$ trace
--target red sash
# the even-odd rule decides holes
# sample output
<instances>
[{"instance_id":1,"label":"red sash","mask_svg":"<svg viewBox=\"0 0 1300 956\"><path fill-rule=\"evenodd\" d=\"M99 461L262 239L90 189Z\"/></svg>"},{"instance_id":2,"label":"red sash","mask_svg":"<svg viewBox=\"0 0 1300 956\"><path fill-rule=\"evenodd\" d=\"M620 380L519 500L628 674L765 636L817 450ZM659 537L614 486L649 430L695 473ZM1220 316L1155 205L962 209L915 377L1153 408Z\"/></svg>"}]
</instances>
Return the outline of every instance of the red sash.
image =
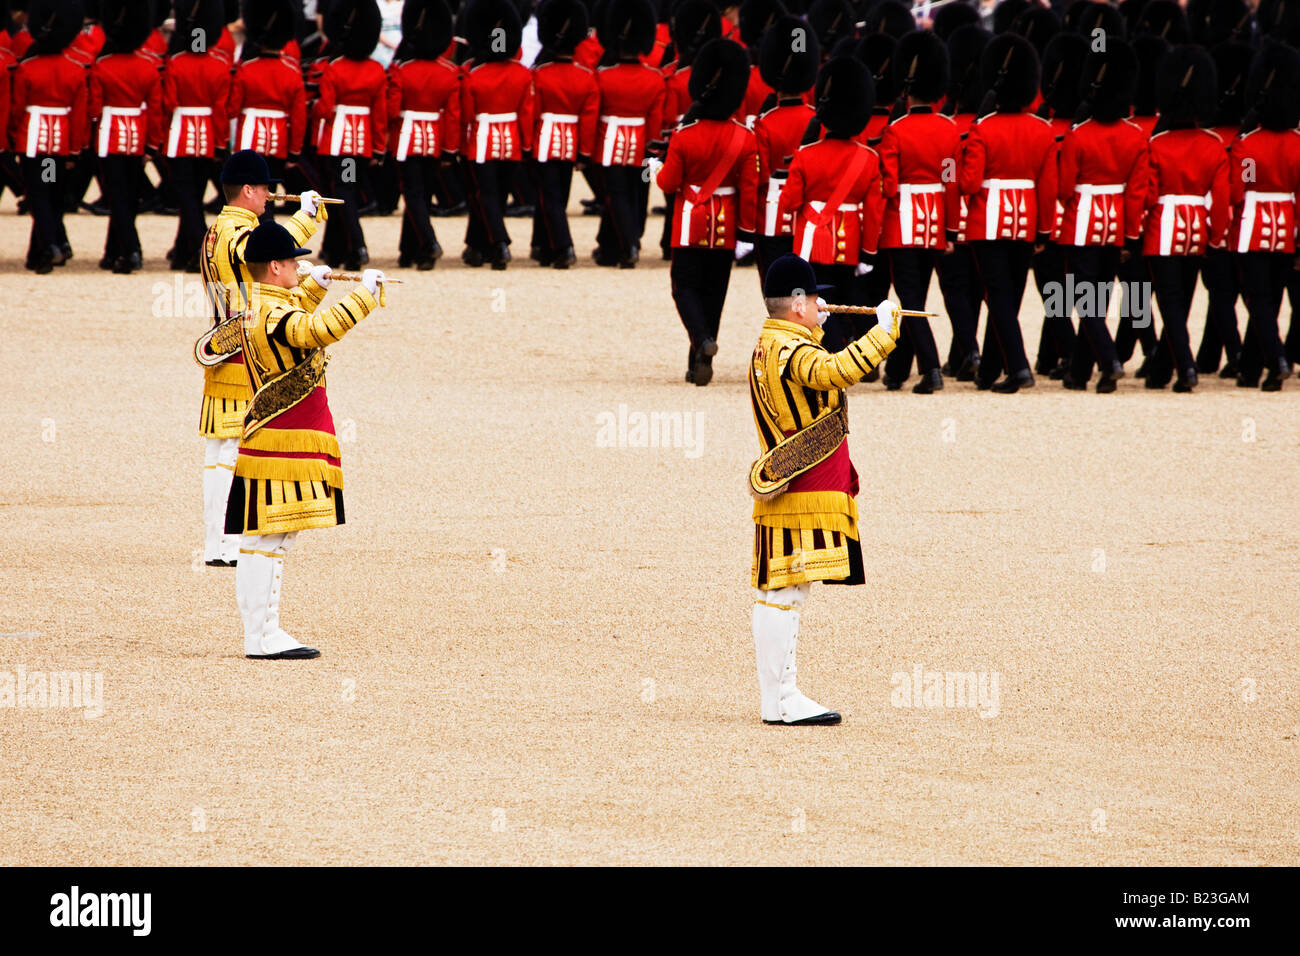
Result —
<instances>
[{"instance_id":1,"label":"red sash","mask_svg":"<svg viewBox=\"0 0 1300 956\"><path fill-rule=\"evenodd\" d=\"M734 165L744 145L745 136L749 132L745 128L733 123L731 127L731 137L723 151L723 157L698 190L688 186L683 189L684 198L694 206L698 206L707 203Z\"/></svg>"},{"instance_id":2,"label":"red sash","mask_svg":"<svg viewBox=\"0 0 1300 956\"><path fill-rule=\"evenodd\" d=\"M804 218L816 227L821 228L830 225L836 212L844 201L849 191L856 183L868 160L869 154L865 148L858 152L850 163L844 175L838 183L830 198L826 201L821 211L817 211L810 206L806 206Z\"/></svg>"}]
</instances>

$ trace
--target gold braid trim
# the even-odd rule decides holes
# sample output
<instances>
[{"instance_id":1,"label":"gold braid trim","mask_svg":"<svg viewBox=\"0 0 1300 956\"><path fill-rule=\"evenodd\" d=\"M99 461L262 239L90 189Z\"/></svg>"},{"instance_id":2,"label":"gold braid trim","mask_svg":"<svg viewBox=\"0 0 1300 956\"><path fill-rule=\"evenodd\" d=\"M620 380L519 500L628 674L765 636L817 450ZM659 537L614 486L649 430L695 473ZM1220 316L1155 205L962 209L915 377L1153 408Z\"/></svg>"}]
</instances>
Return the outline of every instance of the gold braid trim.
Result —
<instances>
[{"instance_id":1,"label":"gold braid trim","mask_svg":"<svg viewBox=\"0 0 1300 956\"><path fill-rule=\"evenodd\" d=\"M856 348L869 363L872 368L878 367L896 347L897 339L885 332L880 325L875 325L852 343L850 347Z\"/></svg>"},{"instance_id":2,"label":"gold braid trim","mask_svg":"<svg viewBox=\"0 0 1300 956\"><path fill-rule=\"evenodd\" d=\"M753 519L758 525L795 530L810 530L837 531L855 539L859 537L857 524L858 510L855 499L842 491L815 491L811 492L790 492L773 499L755 501L753 507Z\"/></svg>"},{"instance_id":3,"label":"gold braid trim","mask_svg":"<svg viewBox=\"0 0 1300 956\"><path fill-rule=\"evenodd\" d=\"M245 418L243 437L246 441L263 426L309 397L324 376L327 358L323 350L317 349L298 365L264 384L254 395Z\"/></svg>"},{"instance_id":4,"label":"gold braid trim","mask_svg":"<svg viewBox=\"0 0 1300 956\"><path fill-rule=\"evenodd\" d=\"M809 425L778 443L752 465L749 477L750 494L760 500L767 500L782 494L792 479L816 466L836 451L848 435L847 403L842 400L839 407L819 418Z\"/></svg>"},{"instance_id":5,"label":"gold braid trim","mask_svg":"<svg viewBox=\"0 0 1300 956\"><path fill-rule=\"evenodd\" d=\"M269 458L240 455L236 464L235 475L244 478L299 482L324 481L333 488L343 488L342 468L318 459L301 459Z\"/></svg>"},{"instance_id":6,"label":"gold braid trim","mask_svg":"<svg viewBox=\"0 0 1300 956\"><path fill-rule=\"evenodd\" d=\"M277 452L309 452L326 454L335 458L341 458L340 451L336 436L328 432L308 429L278 429L274 427L263 427L240 443L242 447L260 451Z\"/></svg>"}]
</instances>

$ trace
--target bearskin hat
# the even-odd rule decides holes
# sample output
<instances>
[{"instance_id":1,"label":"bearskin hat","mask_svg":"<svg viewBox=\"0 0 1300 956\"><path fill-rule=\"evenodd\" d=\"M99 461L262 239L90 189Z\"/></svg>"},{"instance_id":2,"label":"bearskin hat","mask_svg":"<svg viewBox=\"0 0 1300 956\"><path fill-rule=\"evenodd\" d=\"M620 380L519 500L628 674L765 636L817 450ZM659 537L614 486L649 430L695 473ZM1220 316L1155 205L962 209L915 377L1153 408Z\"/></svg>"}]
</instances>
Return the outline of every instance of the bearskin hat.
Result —
<instances>
[{"instance_id":1,"label":"bearskin hat","mask_svg":"<svg viewBox=\"0 0 1300 956\"><path fill-rule=\"evenodd\" d=\"M281 50L295 35L297 13L293 0L246 0L243 9L243 18L247 39L263 50Z\"/></svg>"},{"instance_id":2,"label":"bearskin hat","mask_svg":"<svg viewBox=\"0 0 1300 956\"><path fill-rule=\"evenodd\" d=\"M225 6L223 0L176 0L174 13L175 23L168 50L174 54L191 50L196 40L202 38L203 49L211 49L216 46L225 26ZM160 9L167 9L166 2L159 4Z\"/></svg>"},{"instance_id":3,"label":"bearskin hat","mask_svg":"<svg viewBox=\"0 0 1300 956\"><path fill-rule=\"evenodd\" d=\"M1040 73L1039 59L1032 45L1018 34L1008 33L994 36L982 54L980 67L981 81L987 91L981 109L981 114L992 112L1020 112L1033 101L1038 90Z\"/></svg>"},{"instance_id":4,"label":"bearskin hat","mask_svg":"<svg viewBox=\"0 0 1300 956\"><path fill-rule=\"evenodd\" d=\"M1248 44L1230 39L1211 48L1211 54L1215 61L1219 87L1217 103L1213 126L1240 126L1246 111L1246 86L1255 52Z\"/></svg>"},{"instance_id":5,"label":"bearskin hat","mask_svg":"<svg viewBox=\"0 0 1300 956\"><path fill-rule=\"evenodd\" d=\"M115 53L130 53L139 49L148 39L153 30L154 0L103 0L101 8L101 24L106 36L106 45Z\"/></svg>"},{"instance_id":6,"label":"bearskin hat","mask_svg":"<svg viewBox=\"0 0 1300 956\"><path fill-rule=\"evenodd\" d=\"M471 0L465 11L464 31L473 59L479 62L492 62L511 60L520 47L522 27L514 5L507 0Z\"/></svg>"},{"instance_id":7,"label":"bearskin hat","mask_svg":"<svg viewBox=\"0 0 1300 956\"><path fill-rule=\"evenodd\" d=\"M704 44L695 55L688 80L688 89L693 102L692 111L695 118L713 120L727 120L741 107L747 88L750 71L749 59L744 47L730 40L714 39Z\"/></svg>"},{"instance_id":8,"label":"bearskin hat","mask_svg":"<svg viewBox=\"0 0 1300 956\"><path fill-rule=\"evenodd\" d=\"M1252 11L1244 0L1190 0L1186 9L1188 22L1194 42L1209 47L1232 40L1248 41L1251 33Z\"/></svg>"},{"instance_id":9,"label":"bearskin hat","mask_svg":"<svg viewBox=\"0 0 1300 956\"><path fill-rule=\"evenodd\" d=\"M1143 8L1134 35L1149 34L1160 36L1172 45L1178 45L1190 42L1191 36L1186 15L1175 0L1150 0Z\"/></svg>"},{"instance_id":10,"label":"bearskin hat","mask_svg":"<svg viewBox=\"0 0 1300 956\"><path fill-rule=\"evenodd\" d=\"M1218 88L1217 76L1214 62L1209 53L1198 47L1182 45L1172 48L1161 63L1156 80L1156 102L1161 127L1166 129L1191 125L1205 125L1212 121Z\"/></svg>"},{"instance_id":11,"label":"bearskin hat","mask_svg":"<svg viewBox=\"0 0 1300 956\"><path fill-rule=\"evenodd\" d=\"M1065 28L1081 34L1090 42L1098 30L1107 41L1111 39L1124 39L1127 33L1125 18L1118 9L1108 3L1089 0L1077 0L1067 9L1064 19Z\"/></svg>"},{"instance_id":12,"label":"bearskin hat","mask_svg":"<svg viewBox=\"0 0 1300 956\"><path fill-rule=\"evenodd\" d=\"M836 57L827 61L818 74L815 89L815 106L818 120L828 136L835 138L851 138L861 133L869 121L875 102L874 82L870 71L862 61L851 57Z\"/></svg>"},{"instance_id":13,"label":"bearskin hat","mask_svg":"<svg viewBox=\"0 0 1300 956\"><path fill-rule=\"evenodd\" d=\"M855 35L855 18L852 9L845 0L814 0L807 15L807 21L816 34L822 49L831 52L840 40Z\"/></svg>"},{"instance_id":14,"label":"bearskin hat","mask_svg":"<svg viewBox=\"0 0 1300 956\"><path fill-rule=\"evenodd\" d=\"M84 18L84 8L81 0L32 0L28 12L27 29L33 39L30 49L33 54L56 54L62 52L75 40L81 29Z\"/></svg>"},{"instance_id":15,"label":"bearskin hat","mask_svg":"<svg viewBox=\"0 0 1300 956\"><path fill-rule=\"evenodd\" d=\"M608 0L602 21L598 23L598 38L602 46L616 59L629 59L646 54L653 48L656 29L656 15L648 0Z\"/></svg>"},{"instance_id":16,"label":"bearskin hat","mask_svg":"<svg viewBox=\"0 0 1300 956\"><path fill-rule=\"evenodd\" d=\"M1078 94L1088 115L1102 122L1115 122L1129 115L1138 74L1138 62L1132 46L1124 40L1112 39L1099 51L1089 50L1080 71Z\"/></svg>"},{"instance_id":17,"label":"bearskin hat","mask_svg":"<svg viewBox=\"0 0 1300 956\"><path fill-rule=\"evenodd\" d=\"M945 109L948 114L977 112L984 93L980 68L982 53L993 36L990 32L975 24L969 24L956 28L947 40L949 59L950 82Z\"/></svg>"},{"instance_id":18,"label":"bearskin hat","mask_svg":"<svg viewBox=\"0 0 1300 956\"><path fill-rule=\"evenodd\" d=\"M978 11L972 6L965 2L950 2L937 10L934 16L932 28L934 33L946 42L954 30L961 26L974 24L978 26L980 18Z\"/></svg>"},{"instance_id":19,"label":"bearskin hat","mask_svg":"<svg viewBox=\"0 0 1300 956\"><path fill-rule=\"evenodd\" d=\"M1042 7L1034 6L1022 13L1013 24L1012 30L1030 41L1041 59L1049 42L1061 29L1060 21L1052 10Z\"/></svg>"},{"instance_id":20,"label":"bearskin hat","mask_svg":"<svg viewBox=\"0 0 1300 956\"><path fill-rule=\"evenodd\" d=\"M894 66L897 43L889 34L875 33L864 37L854 45L852 57L866 65L871 74L876 103L883 107L891 106L899 97L899 85L895 78L895 70Z\"/></svg>"},{"instance_id":21,"label":"bearskin hat","mask_svg":"<svg viewBox=\"0 0 1300 956\"><path fill-rule=\"evenodd\" d=\"M1145 7L1149 0L1121 0L1118 7L1119 12L1124 24L1127 36L1132 38L1136 36Z\"/></svg>"},{"instance_id":22,"label":"bearskin hat","mask_svg":"<svg viewBox=\"0 0 1300 956\"><path fill-rule=\"evenodd\" d=\"M815 33L810 30L805 22L792 16L784 16L768 29L762 40L759 59L760 75L765 83L779 94L796 95L805 92L814 85L820 58L820 51Z\"/></svg>"},{"instance_id":23,"label":"bearskin hat","mask_svg":"<svg viewBox=\"0 0 1300 956\"><path fill-rule=\"evenodd\" d=\"M415 59L428 60L437 59L446 51L452 40L452 13L444 0L406 0L402 12L402 43L408 55ZM563 0L548 0L548 2L563 2Z\"/></svg>"},{"instance_id":24,"label":"bearskin hat","mask_svg":"<svg viewBox=\"0 0 1300 956\"><path fill-rule=\"evenodd\" d=\"M710 41L721 38L721 18L712 0L683 0L674 7L669 22L670 34L679 64L686 65L692 62L697 51Z\"/></svg>"},{"instance_id":25,"label":"bearskin hat","mask_svg":"<svg viewBox=\"0 0 1300 956\"><path fill-rule=\"evenodd\" d=\"M752 51L760 48L766 34L778 20L787 15L786 7L779 0L746 0L739 8L739 28L742 43Z\"/></svg>"},{"instance_id":26,"label":"bearskin hat","mask_svg":"<svg viewBox=\"0 0 1300 956\"><path fill-rule=\"evenodd\" d=\"M1133 38L1132 45L1138 61L1138 74L1133 96L1133 113L1139 116L1151 116L1157 112L1156 84L1161 64L1171 48L1167 42L1158 37L1147 35Z\"/></svg>"},{"instance_id":27,"label":"bearskin hat","mask_svg":"<svg viewBox=\"0 0 1300 956\"><path fill-rule=\"evenodd\" d=\"M896 0L881 0L867 12L864 23L864 33L885 33L896 39L916 30L916 22L910 11L910 7Z\"/></svg>"},{"instance_id":28,"label":"bearskin hat","mask_svg":"<svg viewBox=\"0 0 1300 956\"><path fill-rule=\"evenodd\" d=\"M1246 85L1245 100L1249 110L1243 128L1260 127L1267 130L1280 131L1294 130L1300 122L1300 99L1297 95L1297 85L1300 81L1300 54L1283 43L1267 39L1262 45L1252 64Z\"/></svg>"},{"instance_id":29,"label":"bearskin hat","mask_svg":"<svg viewBox=\"0 0 1300 956\"><path fill-rule=\"evenodd\" d=\"M1041 90L1044 100L1044 105L1050 109L1052 115L1058 117L1073 117L1080 103L1079 82L1082 68L1089 51L1089 44L1082 36L1072 33L1059 33L1047 43L1043 54L1041 68Z\"/></svg>"},{"instance_id":30,"label":"bearskin hat","mask_svg":"<svg viewBox=\"0 0 1300 956\"><path fill-rule=\"evenodd\" d=\"M1270 37L1283 40L1294 47L1300 45L1300 0L1261 0L1256 15L1256 20L1261 36Z\"/></svg>"},{"instance_id":31,"label":"bearskin hat","mask_svg":"<svg viewBox=\"0 0 1300 956\"><path fill-rule=\"evenodd\" d=\"M348 59L362 61L369 59L377 46L382 25L382 18L376 0L340 0L329 7L323 29L333 49Z\"/></svg>"},{"instance_id":32,"label":"bearskin hat","mask_svg":"<svg viewBox=\"0 0 1300 956\"><path fill-rule=\"evenodd\" d=\"M909 96L925 103L933 103L943 98L949 87L949 60L947 48L941 39L931 31L913 31L898 39L893 62L894 81L902 96Z\"/></svg>"},{"instance_id":33,"label":"bearskin hat","mask_svg":"<svg viewBox=\"0 0 1300 956\"><path fill-rule=\"evenodd\" d=\"M993 12L993 31L998 34L1011 31L1017 18L1031 7L1029 0L1000 0Z\"/></svg>"}]
</instances>

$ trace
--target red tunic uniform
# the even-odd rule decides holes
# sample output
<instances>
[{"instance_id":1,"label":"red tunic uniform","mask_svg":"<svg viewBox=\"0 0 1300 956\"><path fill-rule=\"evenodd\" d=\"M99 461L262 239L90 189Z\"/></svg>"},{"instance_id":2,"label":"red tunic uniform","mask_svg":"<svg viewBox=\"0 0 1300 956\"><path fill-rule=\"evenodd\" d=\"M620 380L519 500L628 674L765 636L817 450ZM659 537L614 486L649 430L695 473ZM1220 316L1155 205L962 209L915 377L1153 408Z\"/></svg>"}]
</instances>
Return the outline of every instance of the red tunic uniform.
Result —
<instances>
[{"instance_id":1,"label":"red tunic uniform","mask_svg":"<svg viewBox=\"0 0 1300 956\"><path fill-rule=\"evenodd\" d=\"M573 56L574 62L595 72L603 55L603 48L597 39L593 31L576 46Z\"/></svg>"},{"instance_id":2,"label":"red tunic uniform","mask_svg":"<svg viewBox=\"0 0 1300 956\"><path fill-rule=\"evenodd\" d=\"M1300 133L1294 130L1281 132L1256 128L1233 142L1230 151L1230 193L1233 210L1231 248L1235 252L1271 252L1294 253L1296 249L1296 194L1300 189Z\"/></svg>"},{"instance_id":3,"label":"red tunic uniform","mask_svg":"<svg viewBox=\"0 0 1300 956\"><path fill-rule=\"evenodd\" d=\"M758 175L754 134L735 120L696 120L680 128L673 137L657 181L664 194L675 194L672 244L674 248L734 249L737 231L754 232Z\"/></svg>"},{"instance_id":4,"label":"red tunic uniform","mask_svg":"<svg viewBox=\"0 0 1300 956\"><path fill-rule=\"evenodd\" d=\"M591 156L595 146L600 104L600 92L595 75L590 69L569 61L552 61L533 68L533 73L537 102L537 127L534 139L536 159L540 162L555 161L575 161L578 156Z\"/></svg>"},{"instance_id":5,"label":"red tunic uniform","mask_svg":"<svg viewBox=\"0 0 1300 956\"><path fill-rule=\"evenodd\" d=\"M1126 239L1134 240L1140 237L1150 174L1147 156L1147 138L1140 127L1128 120L1104 123L1089 118L1067 133L1059 148L1059 198L1064 207L1059 241L1064 245L1083 246L1122 245Z\"/></svg>"},{"instance_id":6,"label":"red tunic uniform","mask_svg":"<svg viewBox=\"0 0 1300 956\"><path fill-rule=\"evenodd\" d=\"M31 157L41 154L66 156L78 153L85 148L88 136L86 69L70 58L60 53L33 57L19 62L12 75L10 139L15 153Z\"/></svg>"},{"instance_id":7,"label":"red tunic uniform","mask_svg":"<svg viewBox=\"0 0 1300 956\"><path fill-rule=\"evenodd\" d=\"M791 164L787 181L781 193L779 211L793 216L793 251L812 263L857 266L861 253L876 254L885 204L878 156L874 150L854 140L828 138L799 148Z\"/></svg>"},{"instance_id":8,"label":"red tunic uniform","mask_svg":"<svg viewBox=\"0 0 1300 956\"><path fill-rule=\"evenodd\" d=\"M957 192L953 157L961 140L957 125L950 117L935 113L928 107L915 107L885 128L878 149L882 167L882 181L886 204L880 246L887 248L922 248L944 250L946 246L948 192Z\"/></svg>"},{"instance_id":9,"label":"red tunic uniform","mask_svg":"<svg viewBox=\"0 0 1300 956\"><path fill-rule=\"evenodd\" d=\"M751 68L746 92L736 118L749 127L753 128L767 98L775 92L763 80L758 66L754 64Z\"/></svg>"},{"instance_id":10,"label":"red tunic uniform","mask_svg":"<svg viewBox=\"0 0 1300 956\"><path fill-rule=\"evenodd\" d=\"M665 92L662 123L664 134L670 134L680 124L692 102L689 90L690 66L680 67L675 63L664 70Z\"/></svg>"},{"instance_id":11,"label":"red tunic uniform","mask_svg":"<svg viewBox=\"0 0 1300 956\"><path fill-rule=\"evenodd\" d=\"M233 76L228 111L232 123L231 150L252 149L268 157L283 158L301 151L306 127L306 92L301 73L285 59L272 53L241 64Z\"/></svg>"},{"instance_id":12,"label":"red tunic uniform","mask_svg":"<svg viewBox=\"0 0 1300 956\"><path fill-rule=\"evenodd\" d=\"M1031 241L1050 234L1055 224L1057 191L1056 144L1050 122L1028 113L994 113L977 120L960 148L957 169L959 191L969 197L966 231L967 240L1010 240Z\"/></svg>"},{"instance_id":13,"label":"red tunic uniform","mask_svg":"<svg viewBox=\"0 0 1300 956\"><path fill-rule=\"evenodd\" d=\"M313 110L313 119L316 129L315 144L319 154L325 156L353 156L368 157L385 152L387 132L387 80L383 67L375 60L356 60L340 57L326 63L319 73L319 94Z\"/></svg>"},{"instance_id":14,"label":"red tunic uniform","mask_svg":"<svg viewBox=\"0 0 1300 956\"><path fill-rule=\"evenodd\" d=\"M453 154L459 151L461 134L460 97L461 74L459 68L448 59L440 57L435 60L420 59L394 62L388 70L387 109L390 125L389 150L398 162L413 156L437 157L445 153Z\"/></svg>"},{"instance_id":15,"label":"red tunic uniform","mask_svg":"<svg viewBox=\"0 0 1300 956\"><path fill-rule=\"evenodd\" d=\"M6 30L0 29L0 154L10 150L9 131L10 105L12 80L11 72L16 66L16 60L12 52L10 36Z\"/></svg>"},{"instance_id":16,"label":"red tunic uniform","mask_svg":"<svg viewBox=\"0 0 1300 956\"><path fill-rule=\"evenodd\" d=\"M169 157L212 157L215 149L227 146L229 128L226 108L230 96L231 76L228 65L213 52L199 53L182 52L170 57L165 61L162 90L162 106L167 118L163 152Z\"/></svg>"},{"instance_id":17,"label":"red tunic uniform","mask_svg":"<svg viewBox=\"0 0 1300 956\"><path fill-rule=\"evenodd\" d=\"M596 73L601 95L599 120L594 158L601 165L622 165L641 166L646 145L664 126L666 88L663 74L657 69L634 63L622 63L600 68Z\"/></svg>"},{"instance_id":18,"label":"red tunic uniform","mask_svg":"<svg viewBox=\"0 0 1300 956\"><path fill-rule=\"evenodd\" d=\"M470 64L464 75L462 86L462 117L465 128L464 153L469 161L482 162L497 160L519 161L524 153L533 151L536 122L536 103L531 71L516 61Z\"/></svg>"},{"instance_id":19,"label":"red tunic uniform","mask_svg":"<svg viewBox=\"0 0 1300 956\"><path fill-rule=\"evenodd\" d=\"M90 117L98 122L96 143L97 155L143 155L147 147L156 147L160 144L162 123L162 103L161 76L155 58L136 50L131 53L105 55L96 61L88 73L88 107Z\"/></svg>"},{"instance_id":20,"label":"red tunic uniform","mask_svg":"<svg viewBox=\"0 0 1300 956\"><path fill-rule=\"evenodd\" d=\"M757 230L763 236L786 236L793 232L790 211L782 213L780 209L780 196L786 178L775 174L786 171L788 158L792 159L800 144L809 123L816 115L813 109L800 102L779 105L760 115L753 124L758 159Z\"/></svg>"},{"instance_id":21,"label":"red tunic uniform","mask_svg":"<svg viewBox=\"0 0 1300 956\"><path fill-rule=\"evenodd\" d=\"M1164 130L1149 140L1150 174L1146 200L1143 253L1148 256L1196 256L1204 254L1207 247L1221 248L1224 244L1230 214L1229 167L1228 155L1219 137L1205 129Z\"/></svg>"}]
</instances>

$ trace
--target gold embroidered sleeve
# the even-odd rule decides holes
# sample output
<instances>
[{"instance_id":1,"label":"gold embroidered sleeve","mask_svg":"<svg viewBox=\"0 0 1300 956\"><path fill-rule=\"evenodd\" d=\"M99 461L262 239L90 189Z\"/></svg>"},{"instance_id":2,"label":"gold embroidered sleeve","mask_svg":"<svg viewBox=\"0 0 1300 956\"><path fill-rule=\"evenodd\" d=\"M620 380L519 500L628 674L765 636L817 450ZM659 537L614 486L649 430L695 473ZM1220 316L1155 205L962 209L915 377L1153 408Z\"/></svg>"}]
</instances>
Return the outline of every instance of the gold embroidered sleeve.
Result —
<instances>
[{"instance_id":1,"label":"gold embroidered sleeve","mask_svg":"<svg viewBox=\"0 0 1300 956\"><path fill-rule=\"evenodd\" d=\"M303 277L298 287L291 291L291 297L294 303L295 307L309 311L314 311L326 296L327 290L308 275Z\"/></svg>"},{"instance_id":2,"label":"gold embroidered sleeve","mask_svg":"<svg viewBox=\"0 0 1300 956\"><path fill-rule=\"evenodd\" d=\"M314 218L307 215L300 210L284 222L285 227L299 247L303 247L316 231L318 225Z\"/></svg>"},{"instance_id":3,"label":"gold embroidered sleeve","mask_svg":"<svg viewBox=\"0 0 1300 956\"><path fill-rule=\"evenodd\" d=\"M877 325L838 353L831 353L818 345L805 342L793 343L785 365L785 375L796 384L822 391L845 388L858 382L880 364L896 346L897 340Z\"/></svg>"},{"instance_id":4,"label":"gold embroidered sleeve","mask_svg":"<svg viewBox=\"0 0 1300 956\"><path fill-rule=\"evenodd\" d=\"M287 312L282 320L284 338L289 345L300 348L313 348L322 347L338 341L363 318L379 306L376 300L364 288L359 288L328 309L312 312L296 308Z\"/></svg>"}]
</instances>

